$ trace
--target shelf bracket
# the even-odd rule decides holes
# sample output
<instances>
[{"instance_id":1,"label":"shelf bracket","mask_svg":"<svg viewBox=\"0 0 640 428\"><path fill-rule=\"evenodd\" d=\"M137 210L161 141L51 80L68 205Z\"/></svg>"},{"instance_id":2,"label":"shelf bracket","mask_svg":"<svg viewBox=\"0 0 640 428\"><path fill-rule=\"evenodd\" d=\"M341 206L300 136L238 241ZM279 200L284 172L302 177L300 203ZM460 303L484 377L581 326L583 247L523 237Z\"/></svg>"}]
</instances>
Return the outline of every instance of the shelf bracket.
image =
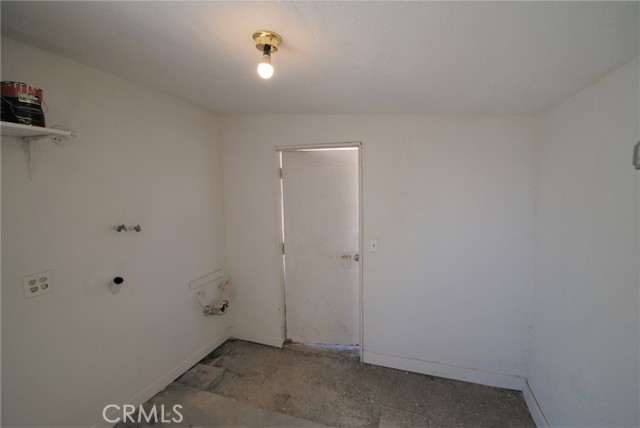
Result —
<instances>
[{"instance_id":1,"label":"shelf bracket","mask_svg":"<svg viewBox=\"0 0 640 428\"><path fill-rule=\"evenodd\" d=\"M23 149L25 157L27 164L28 176L30 181L33 181L34 173L34 164L32 150L32 146L33 142L43 139L47 138L58 145L60 145L69 139L73 139L77 138L77 133L74 131L69 131L72 133L69 137L58 135L45 135L26 137L22 137L23 143Z\"/></svg>"},{"instance_id":2,"label":"shelf bracket","mask_svg":"<svg viewBox=\"0 0 640 428\"><path fill-rule=\"evenodd\" d=\"M34 167L33 164L32 151L32 147L33 137L24 137L23 140L23 148L27 164L28 176L30 181L33 181L33 171Z\"/></svg>"}]
</instances>

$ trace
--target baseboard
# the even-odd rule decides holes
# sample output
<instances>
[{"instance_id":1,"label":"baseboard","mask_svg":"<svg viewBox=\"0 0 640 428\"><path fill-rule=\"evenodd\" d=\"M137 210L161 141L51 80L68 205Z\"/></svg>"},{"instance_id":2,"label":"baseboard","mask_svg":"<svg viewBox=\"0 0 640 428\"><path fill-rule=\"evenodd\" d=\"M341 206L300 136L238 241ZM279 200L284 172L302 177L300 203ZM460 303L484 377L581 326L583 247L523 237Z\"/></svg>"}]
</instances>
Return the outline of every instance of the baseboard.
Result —
<instances>
[{"instance_id":1,"label":"baseboard","mask_svg":"<svg viewBox=\"0 0 640 428\"><path fill-rule=\"evenodd\" d=\"M203 358L226 341L229 337L229 329L226 329L214 339L177 365L175 366L165 374L131 398L119 404L129 404L137 407L147 401L167 386L190 368L199 362ZM111 427L114 425L104 420L101 413L98 420L91 428L100 428ZM107 415L109 419L114 420L118 417L118 413L115 409Z\"/></svg>"},{"instance_id":2,"label":"baseboard","mask_svg":"<svg viewBox=\"0 0 640 428\"><path fill-rule=\"evenodd\" d=\"M274 336L235 327L231 327L229 330L229 337L266 345L279 348L282 348L284 340L281 336Z\"/></svg>"},{"instance_id":3,"label":"baseboard","mask_svg":"<svg viewBox=\"0 0 640 428\"><path fill-rule=\"evenodd\" d=\"M529 385L528 381L525 381L523 389L523 394L525 402L527 405L534 422L538 428L549 428L550 426L534 394Z\"/></svg>"},{"instance_id":4,"label":"baseboard","mask_svg":"<svg viewBox=\"0 0 640 428\"><path fill-rule=\"evenodd\" d=\"M373 352L365 350L363 352L363 362L403 370L474 383L491 386L521 391L523 388L524 378L514 375L508 375L473 369L448 365L441 363L427 361Z\"/></svg>"}]
</instances>

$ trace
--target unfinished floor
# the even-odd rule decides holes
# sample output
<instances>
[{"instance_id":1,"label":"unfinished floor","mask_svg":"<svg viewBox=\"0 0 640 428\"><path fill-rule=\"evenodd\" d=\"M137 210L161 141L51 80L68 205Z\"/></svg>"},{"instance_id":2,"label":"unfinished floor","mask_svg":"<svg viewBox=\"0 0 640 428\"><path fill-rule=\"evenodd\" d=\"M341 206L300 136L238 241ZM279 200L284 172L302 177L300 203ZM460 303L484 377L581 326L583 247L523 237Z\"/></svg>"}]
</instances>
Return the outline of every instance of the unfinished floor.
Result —
<instances>
[{"instance_id":1,"label":"unfinished floor","mask_svg":"<svg viewBox=\"0 0 640 428\"><path fill-rule=\"evenodd\" d=\"M356 352L319 349L296 345L286 345L283 350L233 339L221 346L147 403L169 409L175 404L181 404L184 419L179 426L320 426L345 427L535 427L520 392L434 377L360 363Z\"/></svg>"}]
</instances>

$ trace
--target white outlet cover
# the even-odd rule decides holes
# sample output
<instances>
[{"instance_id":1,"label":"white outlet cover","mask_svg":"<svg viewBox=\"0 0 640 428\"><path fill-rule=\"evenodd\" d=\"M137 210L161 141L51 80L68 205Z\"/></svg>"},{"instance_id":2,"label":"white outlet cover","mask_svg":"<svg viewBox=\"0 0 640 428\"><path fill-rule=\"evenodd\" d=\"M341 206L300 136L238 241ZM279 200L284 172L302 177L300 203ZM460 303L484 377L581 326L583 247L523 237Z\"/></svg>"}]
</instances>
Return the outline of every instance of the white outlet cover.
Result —
<instances>
[{"instance_id":1,"label":"white outlet cover","mask_svg":"<svg viewBox=\"0 0 640 428\"><path fill-rule=\"evenodd\" d=\"M36 274L27 276L23 278L23 288L25 296L27 299L39 296L47 293L51 291L53 287L51 271L46 271Z\"/></svg>"}]
</instances>

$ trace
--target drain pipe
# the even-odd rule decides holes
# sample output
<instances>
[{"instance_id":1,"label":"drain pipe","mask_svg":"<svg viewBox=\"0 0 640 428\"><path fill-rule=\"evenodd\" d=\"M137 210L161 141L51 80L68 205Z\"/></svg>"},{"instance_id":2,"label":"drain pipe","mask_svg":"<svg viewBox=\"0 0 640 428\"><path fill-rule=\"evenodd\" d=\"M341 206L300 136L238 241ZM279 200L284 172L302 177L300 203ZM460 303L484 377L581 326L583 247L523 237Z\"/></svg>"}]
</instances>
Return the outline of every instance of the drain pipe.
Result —
<instances>
[{"instance_id":1,"label":"drain pipe","mask_svg":"<svg viewBox=\"0 0 640 428\"><path fill-rule=\"evenodd\" d=\"M203 314L206 316L219 316L224 315L227 311L229 307L229 301L222 298L224 294L228 290L229 286L229 280L223 284L219 284L218 287L220 290L217 301L212 305L203 305L200 297L205 295L205 292L201 290L197 292L197 299L200 305L203 309Z\"/></svg>"}]
</instances>

